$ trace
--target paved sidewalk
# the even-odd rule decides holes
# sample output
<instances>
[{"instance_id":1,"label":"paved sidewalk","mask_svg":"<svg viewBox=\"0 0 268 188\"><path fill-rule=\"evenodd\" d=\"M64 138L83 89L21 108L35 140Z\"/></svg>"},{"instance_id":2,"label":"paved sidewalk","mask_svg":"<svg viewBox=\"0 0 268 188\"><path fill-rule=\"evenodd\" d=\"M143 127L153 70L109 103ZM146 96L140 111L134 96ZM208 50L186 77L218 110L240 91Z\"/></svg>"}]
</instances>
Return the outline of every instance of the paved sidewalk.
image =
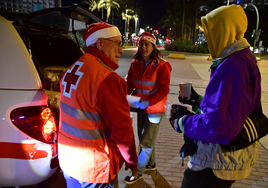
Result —
<instances>
[{"instance_id":1,"label":"paved sidewalk","mask_svg":"<svg viewBox=\"0 0 268 188\"><path fill-rule=\"evenodd\" d=\"M156 145L156 152L157 170L149 172L144 174L142 179L131 185L126 185L123 181L124 177L130 174L130 171L125 171L123 167L119 174L119 187L121 188L125 187L134 188L179 188L183 178L183 173L187 166L188 158L185 159L183 167L182 165L182 161L179 155L179 150L183 143L183 135L176 132L172 129L167 118L164 118L158 134ZM195 63L194 59L189 63L183 60L175 60L167 59L171 64L173 69L169 97L169 101L173 103L178 103L178 83L181 81L191 81L194 87L198 93L203 94L209 79L208 66L209 68L211 62ZM268 151L261 145L260 145L258 158L256 163L253 167L251 174L247 179L236 181L232 187L247 188L268 188ZM268 103L268 99L267 95L268 91L268 79L262 81L262 103L264 107L264 111L267 116L268 111L267 109ZM268 62L261 64L261 73L263 69L263 80L267 75L268 66ZM136 115L134 113L133 123L134 131L136 134ZM188 73L179 66L180 63L184 63L184 66ZM138 140L136 137L136 143L138 146Z\"/></svg>"}]
</instances>

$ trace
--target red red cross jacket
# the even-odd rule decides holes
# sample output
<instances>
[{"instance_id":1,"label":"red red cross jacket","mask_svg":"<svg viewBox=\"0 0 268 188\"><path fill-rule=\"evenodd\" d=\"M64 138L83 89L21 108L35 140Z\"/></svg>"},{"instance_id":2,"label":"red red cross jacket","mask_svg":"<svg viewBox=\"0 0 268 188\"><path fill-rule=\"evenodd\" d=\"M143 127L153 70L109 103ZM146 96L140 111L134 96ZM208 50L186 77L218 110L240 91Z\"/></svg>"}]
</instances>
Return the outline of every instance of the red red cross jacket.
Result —
<instances>
[{"instance_id":1,"label":"red red cross jacket","mask_svg":"<svg viewBox=\"0 0 268 188\"><path fill-rule=\"evenodd\" d=\"M96 183L105 183L109 182L109 174L112 180L117 174L122 166L124 159L130 168L135 168L137 164L137 157L129 106L126 97L126 91L127 87L125 82L120 76L107 66L99 59L89 53L85 53L82 57L69 68L61 80L60 111L59 145L58 148L60 165L63 171L74 178L81 181Z\"/></svg>"}]
</instances>

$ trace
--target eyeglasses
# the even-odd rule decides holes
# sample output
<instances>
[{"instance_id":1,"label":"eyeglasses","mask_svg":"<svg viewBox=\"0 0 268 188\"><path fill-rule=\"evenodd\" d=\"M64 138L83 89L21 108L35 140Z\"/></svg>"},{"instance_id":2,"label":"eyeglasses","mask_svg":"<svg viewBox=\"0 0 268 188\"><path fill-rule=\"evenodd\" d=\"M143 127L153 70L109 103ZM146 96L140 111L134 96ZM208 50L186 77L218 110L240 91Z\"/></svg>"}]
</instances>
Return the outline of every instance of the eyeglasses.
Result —
<instances>
[{"instance_id":1,"label":"eyeglasses","mask_svg":"<svg viewBox=\"0 0 268 188\"><path fill-rule=\"evenodd\" d=\"M113 42L117 47L118 45L118 49L119 51L121 47L122 49L123 43L122 41L116 41L107 39L103 39L103 40L107 40Z\"/></svg>"}]
</instances>

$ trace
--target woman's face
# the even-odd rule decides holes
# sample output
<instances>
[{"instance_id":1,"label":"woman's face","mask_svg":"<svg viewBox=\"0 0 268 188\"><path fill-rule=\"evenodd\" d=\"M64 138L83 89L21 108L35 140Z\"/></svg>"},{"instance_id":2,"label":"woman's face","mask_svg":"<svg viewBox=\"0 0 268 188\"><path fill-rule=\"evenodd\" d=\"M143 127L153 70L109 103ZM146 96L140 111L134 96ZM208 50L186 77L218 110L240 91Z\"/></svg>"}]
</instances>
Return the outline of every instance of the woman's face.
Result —
<instances>
[{"instance_id":1,"label":"woman's face","mask_svg":"<svg viewBox=\"0 0 268 188\"><path fill-rule=\"evenodd\" d=\"M147 57L145 58L150 58L150 56L153 50L154 50L153 45L151 42L145 40L141 40L139 43L139 49L142 56L143 58Z\"/></svg>"}]
</instances>

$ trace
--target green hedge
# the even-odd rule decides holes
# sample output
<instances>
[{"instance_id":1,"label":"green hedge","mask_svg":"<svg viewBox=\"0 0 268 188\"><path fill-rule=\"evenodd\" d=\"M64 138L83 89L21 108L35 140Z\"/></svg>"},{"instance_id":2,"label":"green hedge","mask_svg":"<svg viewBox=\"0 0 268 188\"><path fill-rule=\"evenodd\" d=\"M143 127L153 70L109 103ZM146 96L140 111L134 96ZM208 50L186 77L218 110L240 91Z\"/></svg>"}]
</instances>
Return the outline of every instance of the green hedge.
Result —
<instances>
[{"instance_id":1,"label":"green hedge","mask_svg":"<svg viewBox=\"0 0 268 188\"><path fill-rule=\"evenodd\" d=\"M209 53L209 51L206 44L200 44L194 45L190 40L184 39L186 40L177 40L170 43L165 46L165 50L172 51L188 52L199 53Z\"/></svg>"}]
</instances>

